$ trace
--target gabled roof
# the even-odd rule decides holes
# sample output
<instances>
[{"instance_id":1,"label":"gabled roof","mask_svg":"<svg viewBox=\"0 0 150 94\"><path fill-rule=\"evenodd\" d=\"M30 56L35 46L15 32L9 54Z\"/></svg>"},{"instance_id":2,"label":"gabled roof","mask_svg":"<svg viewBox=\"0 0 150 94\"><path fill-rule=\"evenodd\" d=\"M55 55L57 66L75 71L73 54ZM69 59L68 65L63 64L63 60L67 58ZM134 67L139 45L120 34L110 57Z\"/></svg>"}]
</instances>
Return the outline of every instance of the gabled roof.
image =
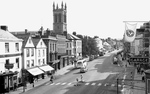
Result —
<instances>
[{"instance_id":1,"label":"gabled roof","mask_svg":"<svg viewBox=\"0 0 150 94\"><path fill-rule=\"evenodd\" d=\"M67 34L66 38L70 40L71 40L75 39L69 34Z\"/></svg>"},{"instance_id":2,"label":"gabled roof","mask_svg":"<svg viewBox=\"0 0 150 94\"><path fill-rule=\"evenodd\" d=\"M67 39L72 40L79 40L81 39L76 36L72 34L67 34Z\"/></svg>"},{"instance_id":3,"label":"gabled roof","mask_svg":"<svg viewBox=\"0 0 150 94\"><path fill-rule=\"evenodd\" d=\"M81 39L76 36L72 34L70 34L74 39L79 40Z\"/></svg>"},{"instance_id":4,"label":"gabled roof","mask_svg":"<svg viewBox=\"0 0 150 94\"><path fill-rule=\"evenodd\" d=\"M0 29L0 40L7 41L23 41L23 40L16 37L8 31L7 31Z\"/></svg>"},{"instance_id":5,"label":"gabled roof","mask_svg":"<svg viewBox=\"0 0 150 94\"><path fill-rule=\"evenodd\" d=\"M23 45L21 46L25 47L26 44L28 39L29 39L30 35L31 34L16 34L18 35L14 35L18 38L23 39Z\"/></svg>"},{"instance_id":6,"label":"gabled roof","mask_svg":"<svg viewBox=\"0 0 150 94\"><path fill-rule=\"evenodd\" d=\"M36 47L39 42L41 39L42 38L32 38L33 43L35 47Z\"/></svg>"}]
</instances>

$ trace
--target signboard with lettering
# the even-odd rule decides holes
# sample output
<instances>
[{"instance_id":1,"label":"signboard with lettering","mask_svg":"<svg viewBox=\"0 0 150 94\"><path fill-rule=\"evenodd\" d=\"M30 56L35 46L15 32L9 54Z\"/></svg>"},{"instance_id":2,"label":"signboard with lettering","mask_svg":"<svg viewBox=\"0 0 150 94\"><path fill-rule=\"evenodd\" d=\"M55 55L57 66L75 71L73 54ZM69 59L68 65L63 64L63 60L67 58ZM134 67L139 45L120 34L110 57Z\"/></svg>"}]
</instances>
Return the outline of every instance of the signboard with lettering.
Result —
<instances>
[{"instance_id":1,"label":"signboard with lettering","mask_svg":"<svg viewBox=\"0 0 150 94\"><path fill-rule=\"evenodd\" d=\"M8 65L6 62L5 66L6 70L7 68L8 70L13 68L14 66L14 64L12 64L8 63Z\"/></svg>"},{"instance_id":2,"label":"signboard with lettering","mask_svg":"<svg viewBox=\"0 0 150 94\"><path fill-rule=\"evenodd\" d=\"M142 63L148 63L149 62L149 58L143 58L136 57L132 58L129 58L129 62Z\"/></svg>"}]
</instances>

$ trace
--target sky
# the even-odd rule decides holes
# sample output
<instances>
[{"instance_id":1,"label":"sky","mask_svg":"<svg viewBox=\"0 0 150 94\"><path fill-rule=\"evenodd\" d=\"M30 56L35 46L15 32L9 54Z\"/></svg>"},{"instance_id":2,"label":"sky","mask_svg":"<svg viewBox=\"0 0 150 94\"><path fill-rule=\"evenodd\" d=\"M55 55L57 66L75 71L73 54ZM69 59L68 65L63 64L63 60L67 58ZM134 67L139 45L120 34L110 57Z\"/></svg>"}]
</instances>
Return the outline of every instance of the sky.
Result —
<instances>
[{"instance_id":1,"label":"sky","mask_svg":"<svg viewBox=\"0 0 150 94\"><path fill-rule=\"evenodd\" d=\"M150 15L149 8L150 10L149 0L0 0L0 25L7 25L10 32L13 31L23 31L28 28L28 31L35 31L39 30L40 27L43 26L45 30L48 28L53 31L53 2L59 6L60 8L61 6L61 2L66 3L67 7L67 29L68 33L71 33L75 31L78 34L85 35L93 37L94 36L98 36L101 38L106 38L110 37L111 38L122 39L125 29L125 22L123 21L131 21L127 23L136 23L138 24L137 28L139 28L143 23L143 21L149 21L150 19ZM136 22L139 21L141 22Z\"/></svg>"}]
</instances>

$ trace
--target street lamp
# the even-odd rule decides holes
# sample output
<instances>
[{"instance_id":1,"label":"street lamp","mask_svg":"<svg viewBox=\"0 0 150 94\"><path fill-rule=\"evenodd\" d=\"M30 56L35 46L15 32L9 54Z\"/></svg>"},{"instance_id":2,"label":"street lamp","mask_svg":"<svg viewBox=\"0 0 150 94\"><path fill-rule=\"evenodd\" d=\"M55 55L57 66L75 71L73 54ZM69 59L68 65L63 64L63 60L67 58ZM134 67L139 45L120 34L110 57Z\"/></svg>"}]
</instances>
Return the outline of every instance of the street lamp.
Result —
<instances>
[{"instance_id":1,"label":"street lamp","mask_svg":"<svg viewBox=\"0 0 150 94\"><path fill-rule=\"evenodd\" d=\"M23 88L23 92L25 92L26 86L26 82L25 78L26 74L26 70L24 69L22 69L22 78Z\"/></svg>"}]
</instances>

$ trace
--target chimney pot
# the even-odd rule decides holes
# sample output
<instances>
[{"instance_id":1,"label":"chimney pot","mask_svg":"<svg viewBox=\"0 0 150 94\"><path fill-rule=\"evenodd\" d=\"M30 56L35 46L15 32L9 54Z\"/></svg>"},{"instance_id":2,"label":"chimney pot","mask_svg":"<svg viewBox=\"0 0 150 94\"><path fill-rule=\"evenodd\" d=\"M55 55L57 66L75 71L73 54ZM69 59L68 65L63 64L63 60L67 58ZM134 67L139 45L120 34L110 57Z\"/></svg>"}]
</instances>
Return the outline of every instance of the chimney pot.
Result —
<instances>
[{"instance_id":1,"label":"chimney pot","mask_svg":"<svg viewBox=\"0 0 150 94\"><path fill-rule=\"evenodd\" d=\"M25 29L25 33L26 35L28 30L26 29Z\"/></svg>"},{"instance_id":2,"label":"chimney pot","mask_svg":"<svg viewBox=\"0 0 150 94\"><path fill-rule=\"evenodd\" d=\"M2 25L1 27L0 25L0 29L5 30L3 31L8 31L8 27L4 25Z\"/></svg>"}]
</instances>

